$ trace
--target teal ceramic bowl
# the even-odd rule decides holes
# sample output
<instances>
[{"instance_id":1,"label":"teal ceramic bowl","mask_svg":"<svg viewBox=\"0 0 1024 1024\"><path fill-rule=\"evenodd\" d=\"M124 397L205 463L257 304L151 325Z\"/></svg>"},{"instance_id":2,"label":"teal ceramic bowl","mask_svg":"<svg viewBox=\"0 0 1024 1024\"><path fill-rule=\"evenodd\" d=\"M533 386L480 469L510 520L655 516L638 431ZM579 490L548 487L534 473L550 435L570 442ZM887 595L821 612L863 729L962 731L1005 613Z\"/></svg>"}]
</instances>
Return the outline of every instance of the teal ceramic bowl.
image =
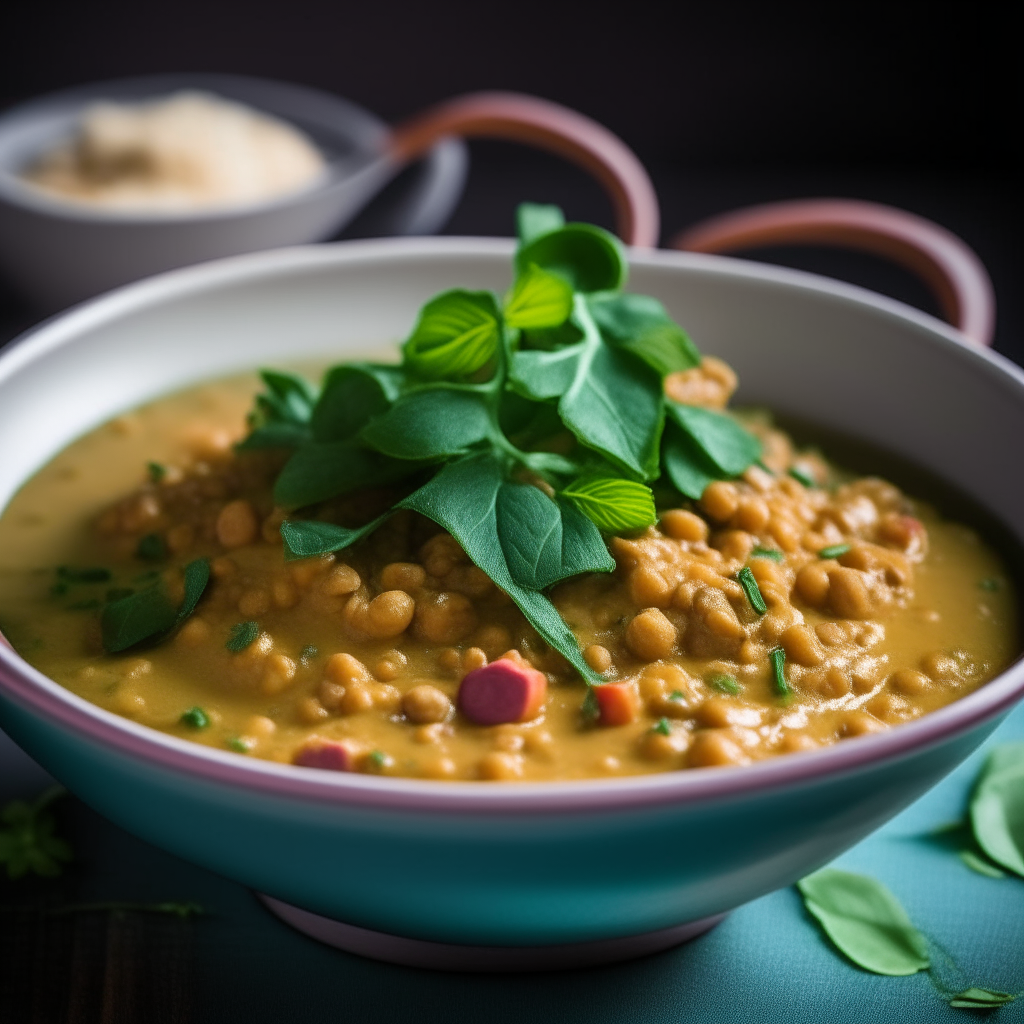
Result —
<instances>
[{"instance_id":1,"label":"teal ceramic bowl","mask_svg":"<svg viewBox=\"0 0 1024 1024\"><path fill-rule=\"evenodd\" d=\"M708 928L728 910L795 880L834 858L926 791L976 748L1024 692L1024 666L1019 662L977 692L920 720L823 749L736 768L702 769L623 779L543 784L448 783L325 772L260 761L175 739L109 713L59 687L0 644L0 727L80 797L128 832L264 893L273 909L298 926L337 945L383 958L438 967L503 969L601 962L662 948ZM268 363L343 356L403 337L423 300L445 287L507 288L511 241L419 238L278 251L173 272L120 290L43 324L0 356L0 508L30 474L78 435L127 408L188 384ZM1011 441L1024 436L1024 374L997 355L972 347L953 329L902 305L836 282L739 261L677 253L644 253L633 257L631 288L658 296L703 346L736 366L743 384L738 400L761 404L894 451L972 495L1020 543L1024 538L1024 477L1006 472Z\"/></svg>"}]
</instances>

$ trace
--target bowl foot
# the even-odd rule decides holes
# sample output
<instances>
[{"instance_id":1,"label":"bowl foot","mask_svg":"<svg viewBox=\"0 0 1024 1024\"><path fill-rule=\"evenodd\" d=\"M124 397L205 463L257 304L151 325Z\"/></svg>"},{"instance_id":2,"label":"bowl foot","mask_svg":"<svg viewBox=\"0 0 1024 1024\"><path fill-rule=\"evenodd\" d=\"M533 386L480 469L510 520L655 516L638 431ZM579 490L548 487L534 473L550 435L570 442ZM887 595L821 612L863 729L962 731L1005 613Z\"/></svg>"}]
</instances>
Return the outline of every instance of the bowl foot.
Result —
<instances>
[{"instance_id":1,"label":"bowl foot","mask_svg":"<svg viewBox=\"0 0 1024 1024\"><path fill-rule=\"evenodd\" d=\"M471 972L547 971L589 967L631 959L665 950L703 934L719 923L727 914L721 914L638 935L587 942L540 946L480 946L444 943L408 938L358 927L310 912L263 894L258 894L263 903L278 917L299 931L324 943L357 955L405 966L436 970Z\"/></svg>"}]
</instances>

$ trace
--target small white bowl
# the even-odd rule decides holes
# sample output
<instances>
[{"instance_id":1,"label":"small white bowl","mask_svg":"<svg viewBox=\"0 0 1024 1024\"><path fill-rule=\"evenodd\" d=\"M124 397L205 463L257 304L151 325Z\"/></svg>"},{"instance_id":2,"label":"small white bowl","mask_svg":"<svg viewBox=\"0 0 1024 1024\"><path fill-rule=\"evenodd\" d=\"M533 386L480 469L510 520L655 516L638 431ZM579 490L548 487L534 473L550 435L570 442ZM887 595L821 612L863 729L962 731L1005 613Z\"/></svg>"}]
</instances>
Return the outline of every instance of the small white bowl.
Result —
<instances>
[{"instance_id":1,"label":"small white bowl","mask_svg":"<svg viewBox=\"0 0 1024 1024\"><path fill-rule=\"evenodd\" d=\"M401 161L389 152L389 127L369 112L341 98L309 88L255 78L212 74L154 76L87 85L27 102L0 116L0 272L35 305L46 311L59 309L114 287L165 270L225 256L331 238L401 169ZM73 135L84 108L100 99L136 103L186 89L207 91L279 117L303 130L321 150L328 164L327 174L311 187L269 202L193 213L144 213L113 211L59 200L25 182L20 174L35 158ZM430 234L442 227L460 197L468 166L465 144L449 138L436 144L428 156L426 170L390 228L394 234Z\"/></svg>"}]
</instances>

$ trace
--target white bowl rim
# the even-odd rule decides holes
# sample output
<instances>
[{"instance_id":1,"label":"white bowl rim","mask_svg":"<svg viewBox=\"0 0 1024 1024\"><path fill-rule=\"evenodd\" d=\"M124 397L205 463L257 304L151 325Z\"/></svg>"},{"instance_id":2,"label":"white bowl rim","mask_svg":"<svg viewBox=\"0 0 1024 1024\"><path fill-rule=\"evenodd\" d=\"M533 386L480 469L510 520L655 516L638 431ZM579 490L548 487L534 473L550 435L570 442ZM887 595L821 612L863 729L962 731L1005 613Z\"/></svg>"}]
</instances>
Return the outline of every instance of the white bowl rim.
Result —
<instances>
[{"instance_id":1,"label":"white bowl rim","mask_svg":"<svg viewBox=\"0 0 1024 1024\"><path fill-rule=\"evenodd\" d=\"M267 796L370 810L473 815L580 814L743 798L760 792L815 785L826 777L844 776L899 762L995 718L1024 697L1024 657L1020 656L1003 673L967 696L907 724L809 752L789 754L740 767L690 769L610 779L494 784L373 776L303 768L237 755L174 737L106 711L57 684L26 663L4 642L0 642L0 692L19 706L121 754L175 774ZM0 382L34 360L71 342L79 333L158 301L199 294L228 284L320 267L373 264L398 257L510 257L516 243L509 239L443 237L365 240L289 248L228 258L164 273L87 301L26 331L0 354ZM630 250L630 262L637 266L681 268L775 285L873 309L887 318L924 328L938 346L951 346L1024 394L1024 371L1002 356L974 345L955 329L922 312L862 288L804 272L725 257L677 252Z\"/></svg>"},{"instance_id":2,"label":"white bowl rim","mask_svg":"<svg viewBox=\"0 0 1024 1024\"><path fill-rule=\"evenodd\" d=\"M387 124L370 111L343 97L309 86L256 76L212 73L176 73L127 77L80 85L34 97L0 112L0 133L4 130L6 120L30 116L34 108L45 109L52 104L80 97L83 106L115 87L153 82L184 90L192 80L195 90L215 91L216 84L251 83L261 88L297 96L304 93L320 102L329 102L352 118L361 121L366 130L377 129L377 149L356 149L346 159L353 164L342 169L340 160L331 158L314 142L325 163L322 173L306 184L268 199L179 211L112 209L57 197L0 167L0 201L48 217L82 223L142 227L161 225L195 225L199 223L217 223L275 212L347 184L369 165L390 160L384 141L390 132ZM253 110L292 124L289 119L269 112L254 103L247 103Z\"/></svg>"}]
</instances>

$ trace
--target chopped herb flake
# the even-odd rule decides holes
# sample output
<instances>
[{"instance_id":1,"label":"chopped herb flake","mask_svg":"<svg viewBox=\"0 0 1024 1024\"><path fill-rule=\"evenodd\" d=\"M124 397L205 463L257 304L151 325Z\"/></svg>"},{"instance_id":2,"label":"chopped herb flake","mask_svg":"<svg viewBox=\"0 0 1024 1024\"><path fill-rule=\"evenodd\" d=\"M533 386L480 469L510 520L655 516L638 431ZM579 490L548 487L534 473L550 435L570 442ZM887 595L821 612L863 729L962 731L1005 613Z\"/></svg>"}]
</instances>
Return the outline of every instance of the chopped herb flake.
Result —
<instances>
[{"instance_id":1,"label":"chopped herb flake","mask_svg":"<svg viewBox=\"0 0 1024 1024\"><path fill-rule=\"evenodd\" d=\"M818 552L819 558L827 560L830 559L837 559L851 550L851 545L846 543L841 543L834 545L828 546L822 549Z\"/></svg>"},{"instance_id":2,"label":"chopped herb flake","mask_svg":"<svg viewBox=\"0 0 1024 1024\"><path fill-rule=\"evenodd\" d=\"M785 556L782 552L776 549L768 548L757 546L752 550L750 558L761 558L768 559L775 562L782 562Z\"/></svg>"},{"instance_id":3,"label":"chopped herb flake","mask_svg":"<svg viewBox=\"0 0 1024 1024\"><path fill-rule=\"evenodd\" d=\"M785 697L791 694L791 688L786 678L784 669L785 663L785 650L780 647L776 647L768 654L772 664L774 679L774 688L777 695Z\"/></svg>"},{"instance_id":4,"label":"chopped herb flake","mask_svg":"<svg viewBox=\"0 0 1024 1024\"><path fill-rule=\"evenodd\" d=\"M254 642L259 634L259 626L257 622L252 620L237 624L232 627L229 638L225 645L228 650L237 653L242 651Z\"/></svg>"},{"instance_id":5,"label":"chopped herb flake","mask_svg":"<svg viewBox=\"0 0 1024 1024\"><path fill-rule=\"evenodd\" d=\"M737 574L737 580L741 585L751 605L757 614L764 615L768 610L751 569L745 565Z\"/></svg>"},{"instance_id":6,"label":"chopped herb flake","mask_svg":"<svg viewBox=\"0 0 1024 1024\"><path fill-rule=\"evenodd\" d=\"M600 717L601 711L599 702L592 686L588 685L586 693L581 709L581 713L584 721L593 723Z\"/></svg>"},{"instance_id":7,"label":"chopped herb flake","mask_svg":"<svg viewBox=\"0 0 1024 1024\"><path fill-rule=\"evenodd\" d=\"M683 691L677 689L670 694L668 698L671 701L681 701L685 699Z\"/></svg>"},{"instance_id":8,"label":"chopped herb flake","mask_svg":"<svg viewBox=\"0 0 1024 1024\"><path fill-rule=\"evenodd\" d=\"M195 729L202 729L207 728L210 724L210 718L200 706L194 706L183 713L180 719L181 723Z\"/></svg>"},{"instance_id":9,"label":"chopped herb flake","mask_svg":"<svg viewBox=\"0 0 1024 1024\"><path fill-rule=\"evenodd\" d=\"M742 688L735 678L723 673L715 673L708 680L711 687L720 692L731 695L737 695L741 692Z\"/></svg>"},{"instance_id":10,"label":"chopped herb flake","mask_svg":"<svg viewBox=\"0 0 1024 1024\"><path fill-rule=\"evenodd\" d=\"M813 476L804 469L798 466L793 466L788 471L790 476L795 479L807 488L813 488L817 487L817 483Z\"/></svg>"},{"instance_id":11,"label":"chopped herb flake","mask_svg":"<svg viewBox=\"0 0 1024 1024\"><path fill-rule=\"evenodd\" d=\"M162 464L152 461L148 461L146 467L148 476L151 482L158 485L166 476L166 469Z\"/></svg>"},{"instance_id":12,"label":"chopped herb flake","mask_svg":"<svg viewBox=\"0 0 1024 1024\"><path fill-rule=\"evenodd\" d=\"M301 651L299 659L302 665L307 665L319 655L319 649L314 645L306 645Z\"/></svg>"},{"instance_id":13,"label":"chopped herb flake","mask_svg":"<svg viewBox=\"0 0 1024 1024\"><path fill-rule=\"evenodd\" d=\"M161 561L167 556L167 550L163 539L159 534L153 533L141 538L136 549L136 557L146 561Z\"/></svg>"},{"instance_id":14,"label":"chopped herb flake","mask_svg":"<svg viewBox=\"0 0 1024 1024\"><path fill-rule=\"evenodd\" d=\"M658 734L666 736L670 735L671 731L671 725L668 718L662 716L652 728L651 731Z\"/></svg>"}]
</instances>

